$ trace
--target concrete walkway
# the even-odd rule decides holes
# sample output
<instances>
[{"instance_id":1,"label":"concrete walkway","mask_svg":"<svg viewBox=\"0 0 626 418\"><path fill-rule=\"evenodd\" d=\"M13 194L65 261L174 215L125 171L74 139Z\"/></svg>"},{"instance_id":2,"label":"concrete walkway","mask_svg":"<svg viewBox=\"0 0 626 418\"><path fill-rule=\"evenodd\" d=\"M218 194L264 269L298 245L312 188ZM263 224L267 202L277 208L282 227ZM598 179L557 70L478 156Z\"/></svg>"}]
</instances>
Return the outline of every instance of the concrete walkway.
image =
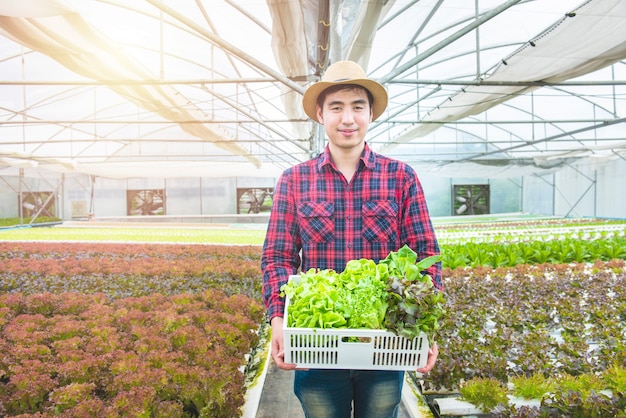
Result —
<instances>
[{"instance_id":1,"label":"concrete walkway","mask_svg":"<svg viewBox=\"0 0 626 418\"><path fill-rule=\"evenodd\" d=\"M256 418L305 418L303 411L297 398L293 392L293 386L294 372L282 370L276 367L273 362L270 362L265 379L256 416ZM405 391L403 391L403 401L397 418L419 418L423 416L417 411L411 411L407 406L411 401L417 403L417 400L411 398L412 393L405 380Z\"/></svg>"}]
</instances>

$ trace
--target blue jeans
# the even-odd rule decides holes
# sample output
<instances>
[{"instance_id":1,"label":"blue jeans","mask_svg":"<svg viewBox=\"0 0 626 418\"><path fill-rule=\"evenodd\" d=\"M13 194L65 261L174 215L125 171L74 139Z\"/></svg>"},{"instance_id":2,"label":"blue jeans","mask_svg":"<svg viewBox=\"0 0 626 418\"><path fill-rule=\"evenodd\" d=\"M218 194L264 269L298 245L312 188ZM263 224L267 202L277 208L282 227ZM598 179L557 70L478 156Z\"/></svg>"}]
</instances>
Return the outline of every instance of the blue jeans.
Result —
<instances>
[{"instance_id":1,"label":"blue jeans","mask_svg":"<svg viewBox=\"0 0 626 418\"><path fill-rule=\"evenodd\" d=\"M352 405L354 402L354 418L396 418L400 402L404 375L403 371L340 370L332 370L310 369L310 370L295 370L294 391L300 402L307 418L351 418Z\"/></svg>"}]
</instances>

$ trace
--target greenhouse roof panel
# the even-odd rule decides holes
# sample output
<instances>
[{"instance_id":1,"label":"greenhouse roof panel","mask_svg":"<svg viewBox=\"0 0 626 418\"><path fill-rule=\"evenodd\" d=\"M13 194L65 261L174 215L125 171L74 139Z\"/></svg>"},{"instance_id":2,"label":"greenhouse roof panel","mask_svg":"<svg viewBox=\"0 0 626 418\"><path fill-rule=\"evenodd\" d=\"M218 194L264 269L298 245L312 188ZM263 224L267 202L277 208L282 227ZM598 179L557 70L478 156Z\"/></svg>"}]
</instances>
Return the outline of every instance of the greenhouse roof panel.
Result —
<instances>
[{"instance_id":1,"label":"greenhouse roof panel","mask_svg":"<svg viewBox=\"0 0 626 418\"><path fill-rule=\"evenodd\" d=\"M301 95L305 88L320 77L328 64L341 59L355 60L389 89L390 101L387 111L371 126L369 141L376 150L406 161L423 171L439 175L468 170L467 176L501 177L559 169L559 162L593 158L595 165L623 155L624 96L626 92L626 2L615 0L507 0L419 0L335 0L316 3L308 0L132 0L31 0L20 2L0 1L0 169L0 176L21 167L73 172L116 178L244 175L271 176L320 152L325 142L320 131L301 111Z\"/></svg>"}]
</instances>

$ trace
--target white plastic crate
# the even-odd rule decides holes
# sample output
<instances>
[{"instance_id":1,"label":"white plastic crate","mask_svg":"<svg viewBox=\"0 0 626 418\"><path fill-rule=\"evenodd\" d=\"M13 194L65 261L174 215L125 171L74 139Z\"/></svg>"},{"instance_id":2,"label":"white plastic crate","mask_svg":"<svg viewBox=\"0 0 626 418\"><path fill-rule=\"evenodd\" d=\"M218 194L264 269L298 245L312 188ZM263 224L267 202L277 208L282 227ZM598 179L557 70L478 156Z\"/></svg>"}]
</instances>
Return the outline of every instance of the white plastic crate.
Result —
<instances>
[{"instance_id":1,"label":"white plastic crate","mask_svg":"<svg viewBox=\"0 0 626 418\"><path fill-rule=\"evenodd\" d=\"M418 337L411 339L398 336L391 332L383 330L363 329L338 329L296 328L287 326L287 310L290 302L287 297L283 326L285 357L285 363L295 363L300 368L331 369L393 370L415 370L426 365L429 346L427 336L423 333Z\"/></svg>"}]
</instances>

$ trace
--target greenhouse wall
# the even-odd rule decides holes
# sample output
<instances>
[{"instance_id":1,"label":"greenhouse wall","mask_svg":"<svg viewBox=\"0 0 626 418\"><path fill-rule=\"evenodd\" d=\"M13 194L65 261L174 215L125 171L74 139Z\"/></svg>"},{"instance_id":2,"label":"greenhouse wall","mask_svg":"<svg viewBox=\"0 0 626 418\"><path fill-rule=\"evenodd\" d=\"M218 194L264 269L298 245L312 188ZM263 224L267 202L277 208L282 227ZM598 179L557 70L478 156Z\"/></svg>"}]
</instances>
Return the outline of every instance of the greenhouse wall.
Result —
<instances>
[{"instance_id":1,"label":"greenhouse wall","mask_svg":"<svg viewBox=\"0 0 626 418\"><path fill-rule=\"evenodd\" d=\"M556 174L555 214L559 216L578 217L626 218L626 197L624 191L626 187L626 162L622 160L615 160L609 163L597 167L592 164L580 164L563 169Z\"/></svg>"},{"instance_id":2,"label":"greenhouse wall","mask_svg":"<svg viewBox=\"0 0 626 418\"><path fill-rule=\"evenodd\" d=\"M549 174L542 176L525 176L522 180L522 212L541 215L554 215L554 174Z\"/></svg>"},{"instance_id":3,"label":"greenhouse wall","mask_svg":"<svg viewBox=\"0 0 626 418\"><path fill-rule=\"evenodd\" d=\"M202 186L202 203L201 213L208 213L231 214L237 212L237 201L235 193L237 187L240 187L242 182L239 178L218 179L216 178L201 178ZM273 187L273 178L269 182L264 179L255 182L242 181L249 187L267 187L268 184Z\"/></svg>"},{"instance_id":4,"label":"greenhouse wall","mask_svg":"<svg viewBox=\"0 0 626 418\"><path fill-rule=\"evenodd\" d=\"M65 176L59 174L32 171L23 176L0 176L0 218L9 218L28 217L38 210L36 209L19 211L20 192L22 193L24 205L29 206L39 196L52 196L49 208L53 216L66 220L88 219L92 213L95 218L112 218L129 216L129 211L134 209L133 215L162 214L179 216L218 215L237 214L237 188L272 188L277 179L240 177L224 178L155 178L115 179L73 174ZM137 208L133 207L130 200L138 195L140 202L150 200L156 209L153 213L143 213ZM156 196L160 202L154 202Z\"/></svg>"},{"instance_id":5,"label":"greenhouse wall","mask_svg":"<svg viewBox=\"0 0 626 418\"><path fill-rule=\"evenodd\" d=\"M19 184L19 179L16 177L3 178L4 181L0 182L0 216L5 217L15 217L19 216L17 202L17 193L14 191L18 190Z\"/></svg>"},{"instance_id":6,"label":"greenhouse wall","mask_svg":"<svg viewBox=\"0 0 626 418\"><path fill-rule=\"evenodd\" d=\"M418 173L426 198L428 208L431 216L449 216L451 211L450 190L452 182L450 178L441 177Z\"/></svg>"},{"instance_id":7,"label":"greenhouse wall","mask_svg":"<svg viewBox=\"0 0 626 418\"><path fill-rule=\"evenodd\" d=\"M24 178L20 182L20 177L16 176L0 176L0 217L6 218L23 216L26 217L38 212L44 215L48 214L51 216L58 216L61 210L61 203L59 199L63 184L60 176L53 176L47 177L43 175ZM21 193L23 205L20 209L19 197Z\"/></svg>"},{"instance_id":8,"label":"greenhouse wall","mask_svg":"<svg viewBox=\"0 0 626 418\"><path fill-rule=\"evenodd\" d=\"M94 217L116 217L129 216L129 200L132 192L145 191L163 191L163 206L161 214L178 216L197 215L212 215L237 214L237 187L273 187L276 179L268 178L170 178L168 179L134 179L124 180L98 179L94 188ZM132 215L152 215L153 213L138 213Z\"/></svg>"},{"instance_id":9,"label":"greenhouse wall","mask_svg":"<svg viewBox=\"0 0 626 418\"><path fill-rule=\"evenodd\" d=\"M522 211L529 213L568 217L626 218L626 161L619 158L604 164L598 165L588 162L584 164L571 165L555 173L542 176L525 176L523 182Z\"/></svg>"},{"instance_id":10,"label":"greenhouse wall","mask_svg":"<svg viewBox=\"0 0 626 418\"><path fill-rule=\"evenodd\" d=\"M140 200L148 198L152 192L164 200L162 209L157 208L156 213L176 216L236 215L238 209L238 193L248 188L273 188L277 178L262 177L196 178L170 178L112 179L71 173L64 176L58 173L33 170L25 170L23 176L0 176L0 218L27 217L37 210L33 205L43 204L47 196L53 195L53 200L47 208L63 220L86 219L90 213L99 218L128 216L130 199L138 193ZM542 215L572 217L626 218L626 161L619 157L605 164L593 164L588 161L584 164L569 165L559 171L543 175L528 175L524 177L489 179L439 177L425 173L419 174L431 215L437 217L451 215L452 209L451 191L456 184L487 184L490 190L490 214L520 212ZM25 199L21 214L18 205L20 191Z\"/></svg>"},{"instance_id":11,"label":"greenhouse wall","mask_svg":"<svg viewBox=\"0 0 626 418\"><path fill-rule=\"evenodd\" d=\"M559 216L571 217L590 216L594 216L596 212L595 197L596 192L597 178L596 172L591 167L578 165L577 167L567 167L555 174L556 193L555 194L555 214Z\"/></svg>"},{"instance_id":12,"label":"greenhouse wall","mask_svg":"<svg viewBox=\"0 0 626 418\"><path fill-rule=\"evenodd\" d=\"M491 191L491 213L506 213L521 212L521 207L522 190L523 184L521 178L516 177L514 178L491 179L489 182Z\"/></svg>"},{"instance_id":13,"label":"greenhouse wall","mask_svg":"<svg viewBox=\"0 0 626 418\"><path fill-rule=\"evenodd\" d=\"M466 178L456 177L457 178L442 177L425 174L418 174L425 194L430 214L435 217L449 216L453 214L451 193L454 185L464 184L465 185L489 185L490 193L490 203L488 213L492 214L501 213L510 213L522 211L522 178L516 178L488 179Z\"/></svg>"},{"instance_id":14,"label":"greenhouse wall","mask_svg":"<svg viewBox=\"0 0 626 418\"><path fill-rule=\"evenodd\" d=\"M94 185L93 211L89 211L95 216L100 217L125 216L127 211L126 191L128 187L140 187L139 184L132 185L128 185L126 180L121 180L101 178L97 178ZM81 218L80 214L71 213L69 219L76 218ZM152 184L151 187L159 187L159 184ZM145 184L141 186L149 186ZM64 219L68 219L66 216Z\"/></svg>"},{"instance_id":15,"label":"greenhouse wall","mask_svg":"<svg viewBox=\"0 0 626 418\"><path fill-rule=\"evenodd\" d=\"M598 209L596 216L606 218L626 218L626 160L620 159L614 161L607 165L597 169L597 177L598 181L596 197Z\"/></svg>"}]
</instances>

